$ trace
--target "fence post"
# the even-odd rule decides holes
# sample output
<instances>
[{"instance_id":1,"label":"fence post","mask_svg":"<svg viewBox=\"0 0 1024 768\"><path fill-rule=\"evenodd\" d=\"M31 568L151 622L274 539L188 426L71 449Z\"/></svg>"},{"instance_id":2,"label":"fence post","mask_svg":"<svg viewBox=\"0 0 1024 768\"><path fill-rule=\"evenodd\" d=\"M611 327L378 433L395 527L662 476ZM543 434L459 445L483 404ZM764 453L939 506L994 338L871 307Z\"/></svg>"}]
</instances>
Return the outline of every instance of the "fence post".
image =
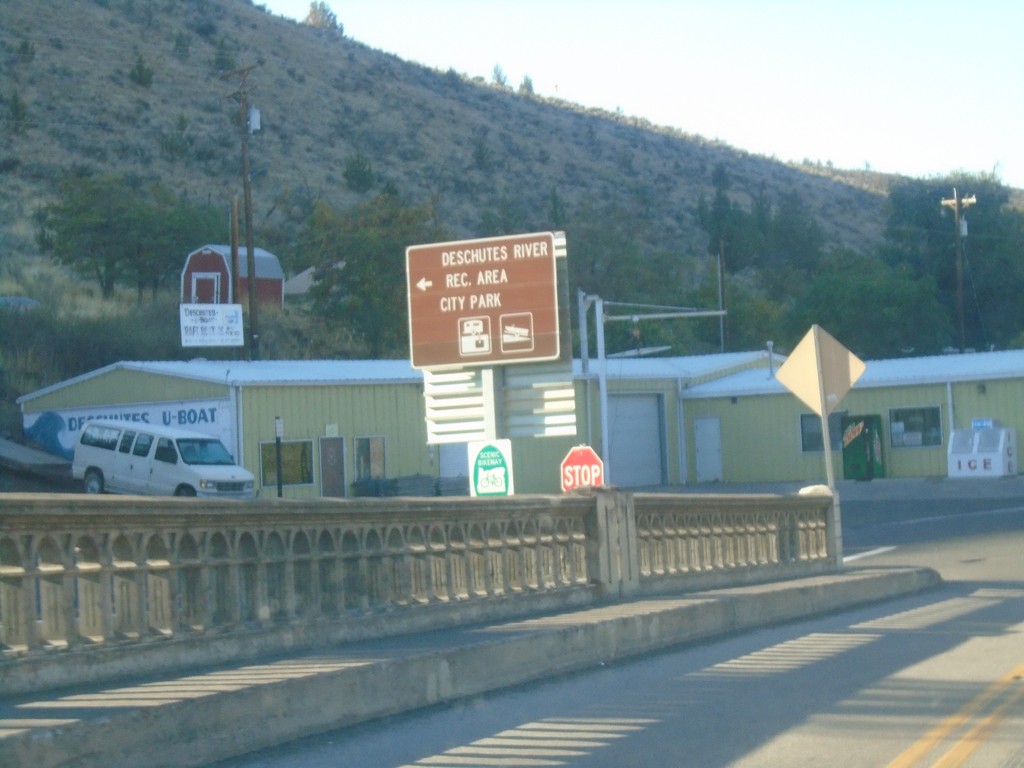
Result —
<instances>
[{"instance_id":1,"label":"fence post","mask_svg":"<svg viewBox=\"0 0 1024 768\"><path fill-rule=\"evenodd\" d=\"M835 568L841 568L843 564L843 545L839 491L823 485L817 485L801 489L798 495L805 496L810 495L829 498L829 504L825 514L826 524L826 557L830 565Z\"/></svg>"},{"instance_id":2,"label":"fence post","mask_svg":"<svg viewBox=\"0 0 1024 768\"><path fill-rule=\"evenodd\" d=\"M595 501L594 513L591 522L592 530L588 532L588 570L592 581L598 585L600 596L605 599L628 597L637 592L639 585L639 548L633 500L632 495L612 490L596 489L593 493Z\"/></svg>"}]
</instances>

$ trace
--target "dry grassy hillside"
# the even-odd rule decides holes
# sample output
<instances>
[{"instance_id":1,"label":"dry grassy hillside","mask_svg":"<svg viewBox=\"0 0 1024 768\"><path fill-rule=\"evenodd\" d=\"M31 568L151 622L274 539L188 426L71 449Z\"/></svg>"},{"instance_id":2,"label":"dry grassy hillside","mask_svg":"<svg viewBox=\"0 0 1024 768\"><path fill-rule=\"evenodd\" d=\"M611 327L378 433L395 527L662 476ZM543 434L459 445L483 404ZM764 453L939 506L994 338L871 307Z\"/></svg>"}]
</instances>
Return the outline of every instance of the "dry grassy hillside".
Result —
<instances>
[{"instance_id":1,"label":"dry grassy hillside","mask_svg":"<svg viewBox=\"0 0 1024 768\"><path fill-rule=\"evenodd\" d=\"M252 67L247 83L262 118L262 130L251 140L256 230L287 233L312 199L323 198L343 208L360 199L344 184L345 161L359 153L371 162L378 186L388 181L413 202L436 196L444 223L459 237L485 236L480 223L485 211L512 211L528 229L546 228L552 190L567 209L615 207L643 218L642 247L654 251L697 256L705 252L707 238L696 224L694 209L700 194L711 195L711 170L721 162L728 170L738 202L764 188L774 195L793 190L810 206L832 241L866 249L879 242L886 178L867 173L837 173L826 167L793 167L635 119L535 97L408 63L350 40L278 18L242 0L3 0L0 6L0 90L6 123L0 158L0 273L39 258L33 237L32 213L51 198L57 181L76 166L161 181L173 189L227 207L232 196L240 194L240 137L235 100L240 78L216 74L216 66ZM306 265L283 238L279 250L292 270ZM24 107L23 131L13 130L11 103Z\"/></svg>"}]
</instances>

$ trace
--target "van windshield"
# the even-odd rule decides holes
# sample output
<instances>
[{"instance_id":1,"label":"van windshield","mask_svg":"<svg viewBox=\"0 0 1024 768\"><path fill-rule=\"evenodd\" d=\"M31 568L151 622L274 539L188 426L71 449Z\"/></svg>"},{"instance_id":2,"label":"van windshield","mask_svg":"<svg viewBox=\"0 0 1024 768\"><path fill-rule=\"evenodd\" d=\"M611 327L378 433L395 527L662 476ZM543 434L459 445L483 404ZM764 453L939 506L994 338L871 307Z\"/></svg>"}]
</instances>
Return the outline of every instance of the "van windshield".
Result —
<instances>
[{"instance_id":1,"label":"van windshield","mask_svg":"<svg viewBox=\"0 0 1024 768\"><path fill-rule=\"evenodd\" d=\"M189 439L177 439L178 448L182 459L188 465L233 465L234 461L232 456L221 442L215 439Z\"/></svg>"}]
</instances>

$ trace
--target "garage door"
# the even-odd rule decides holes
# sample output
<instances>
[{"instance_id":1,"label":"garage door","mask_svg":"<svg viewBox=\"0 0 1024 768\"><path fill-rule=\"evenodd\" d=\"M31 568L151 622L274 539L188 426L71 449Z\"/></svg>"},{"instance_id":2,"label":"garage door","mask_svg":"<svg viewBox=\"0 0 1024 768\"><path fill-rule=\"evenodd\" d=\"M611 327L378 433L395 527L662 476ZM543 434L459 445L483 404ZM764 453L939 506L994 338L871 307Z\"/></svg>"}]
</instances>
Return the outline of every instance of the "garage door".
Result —
<instances>
[{"instance_id":1,"label":"garage door","mask_svg":"<svg viewBox=\"0 0 1024 768\"><path fill-rule=\"evenodd\" d=\"M665 471L666 463L662 396L649 394L609 395L609 460L608 483L623 487L661 485L665 483Z\"/></svg>"}]
</instances>

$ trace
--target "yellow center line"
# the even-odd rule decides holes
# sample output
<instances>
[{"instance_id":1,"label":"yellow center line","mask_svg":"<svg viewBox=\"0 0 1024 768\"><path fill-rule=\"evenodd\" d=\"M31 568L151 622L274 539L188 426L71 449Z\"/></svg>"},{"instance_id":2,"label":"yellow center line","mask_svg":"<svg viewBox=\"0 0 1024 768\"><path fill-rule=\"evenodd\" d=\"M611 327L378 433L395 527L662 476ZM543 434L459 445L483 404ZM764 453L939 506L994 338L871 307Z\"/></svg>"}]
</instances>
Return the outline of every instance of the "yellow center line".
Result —
<instances>
[{"instance_id":1,"label":"yellow center line","mask_svg":"<svg viewBox=\"0 0 1024 768\"><path fill-rule=\"evenodd\" d=\"M958 712L946 718L891 762L887 768L910 768L935 748L937 744L959 728L963 727L968 721L1017 680L1024 676L1024 664L1021 664L1010 672L992 683L981 693L977 695Z\"/></svg>"},{"instance_id":2,"label":"yellow center line","mask_svg":"<svg viewBox=\"0 0 1024 768\"><path fill-rule=\"evenodd\" d=\"M1010 709L1024 697L1024 684L1015 693L991 712L983 719L955 745L935 764L934 768L958 768L988 737L1005 719Z\"/></svg>"}]
</instances>

